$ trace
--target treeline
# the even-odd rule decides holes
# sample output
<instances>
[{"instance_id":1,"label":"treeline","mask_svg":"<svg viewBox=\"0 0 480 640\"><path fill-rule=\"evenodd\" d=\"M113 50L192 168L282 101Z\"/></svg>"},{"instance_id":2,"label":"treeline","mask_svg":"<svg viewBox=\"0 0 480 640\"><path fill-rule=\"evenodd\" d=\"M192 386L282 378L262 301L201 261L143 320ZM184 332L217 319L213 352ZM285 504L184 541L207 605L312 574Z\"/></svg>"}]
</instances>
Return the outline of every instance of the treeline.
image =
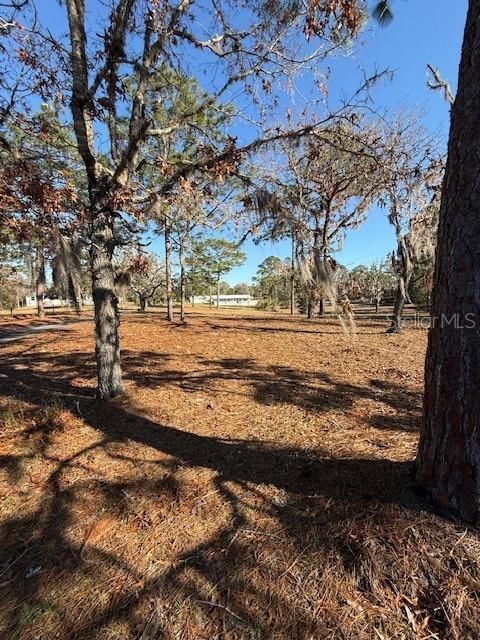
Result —
<instances>
[{"instance_id":1,"label":"treeline","mask_svg":"<svg viewBox=\"0 0 480 640\"><path fill-rule=\"evenodd\" d=\"M221 278L245 261L245 255L235 243L221 238L207 238L190 243L182 256L183 262L179 262L178 252L172 250L167 259L161 260L158 255L141 246L131 247L125 246L118 251L113 264L115 275L115 290L120 300L137 302L142 312L150 305L166 304L169 319L173 319L173 304L180 304L180 319L185 320L185 304L188 299L198 295L239 294L250 293L251 289L247 284L240 284L232 287ZM92 305L90 273L88 254L80 241L75 243L63 237L54 245L11 238L1 249L2 265L0 269L0 309L16 309L34 301L39 317L45 316L45 299L58 299L72 305L79 313L84 303Z\"/></svg>"},{"instance_id":2,"label":"treeline","mask_svg":"<svg viewBox=\"0 0 480 640\"><path fill-rule=\"evenodd\" d=\"M326 302L333 302L321 296L325 288L319 287L312 296L312 290L305 283L295 261L274 256L270 256L261 263L254 278L252 292L258 300L258 308L273 310L283 309L298 310L312 318L315 314L320 316L324 315ZM338 304L341 298L372 305L377 313L381 304L394 304L397 298L400 279L402 275L395 254L387 256L384 260L368 265L359 265L349 269L335 262L330 286L335 289L334 303ZM433 257L417 261L413 266L408 289L405 293L406 302L428 311L433 283Z\"/></svg>"}]
</instances>

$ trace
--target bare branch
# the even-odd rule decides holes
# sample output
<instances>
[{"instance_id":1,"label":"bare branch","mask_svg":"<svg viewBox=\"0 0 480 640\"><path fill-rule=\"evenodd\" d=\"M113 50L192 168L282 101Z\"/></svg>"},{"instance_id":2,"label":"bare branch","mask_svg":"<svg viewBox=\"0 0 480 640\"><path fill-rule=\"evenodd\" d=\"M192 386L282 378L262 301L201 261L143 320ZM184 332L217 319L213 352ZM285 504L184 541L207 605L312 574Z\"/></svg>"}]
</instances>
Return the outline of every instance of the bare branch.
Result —
<instances>
[{"instance_id":1,"label":"bare branch","mask_svg":"<svg viewBox=\"0 0 480 640\"><path fill-rule=\"evenodd\" d=\"M444 95L444 99L452 106L454 102L454 97L449 84L447 81L443 80L438 69L434 68L431 64L427 64L427 68L430 72L433 77L433 80L427 80L427 86L433 90L438 90L442 91Z\"/></svg>"}]
</instances>

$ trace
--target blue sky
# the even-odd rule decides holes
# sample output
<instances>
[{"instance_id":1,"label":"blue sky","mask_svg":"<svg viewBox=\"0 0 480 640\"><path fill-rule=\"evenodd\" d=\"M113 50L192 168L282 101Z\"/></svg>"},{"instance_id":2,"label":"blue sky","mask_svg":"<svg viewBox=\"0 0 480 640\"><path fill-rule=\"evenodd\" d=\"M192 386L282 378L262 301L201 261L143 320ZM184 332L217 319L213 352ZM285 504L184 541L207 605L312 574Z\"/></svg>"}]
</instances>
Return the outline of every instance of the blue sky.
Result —
<instances>
[{"instance_id":1,"label":"blue sky","mask_svg":"<svg viewBox=\"0 0 480 640\"><path fill-rule=\"evenodd\" d=\"M449 109L441 94L428 90L426 68L427 62L438 68L455 90L466 9L468 0L392 0L395 17L393 23L384 29L371 21L356 43L350 55L327 60L323 66L329 68L328 91L331 105L343 94L350 95L358 86L364 70L369 75L376 69L388 68L394 72L393 79L378 86L374 91L375 107L393 113L403 109L409 111L417 109L422 112L424 126L446 143L449 121ZM385 212L374 208L367 219L359 228L348 233L341 251L336 254L337 260L349 267L362 263L370 263L383 257L395 247L394 234L387 221ZM291 253L288 243L264 243L259 247L248 241L243 247L248 257L244 265L232 271L225 279L232 283L251 281L259 263L270 255L286 257ZM52 0L38 0L39 9L48 10L41 15L57 30L66 31L65 9ZM238 124L233 128L243 143L256 134L246 126L241 132ZM92 0L86 5L90 7L89 23L95 22L95 14L98 9L97 0ZM157 238L150 248L162 255L162 240ZM301 89L308 94L310 87L304 85L309 81L304 79ZM197 58L197 66L203 62Z\"/></svg>"},{"instance_id":2,"label":"blue sky","mask_svg":"<svg viewBox=\"0 0 480 640\"><path fill-rule=\"evenodd\" d=\"M417 108L424 114L423 123L430 131L437 134L446 142L449 124L449 110L440 93L434 92L427 88L426 64L430 63L439 69L443 77L448 80L455 90L468 0L393 0L395 19L386 29L371 24L362 35L353 53L349 57L332 61L329 88L331 94L349 93L357 85L362 68L368 72L374 69L387 67L394 71L394 79L376 89L374 95L376 104L394 112L402 108L409 110ZM346 266L369 263L380 259L395 247L394 234L387 221L385 212L375 208L364 223L359 228L348 233L342 249L335 257ZM287 243L256 245L247 242L244 248L248 255L246 264L232 271L226 279L232 283L251 280L258 264L269 255L288 257L290 249Z\"/></svg>"},{"instance_id":3,"label":"blue sky","mask_svg":"<svg viewBox=\"0 0 480 640\"><path fill-rule=\"evenodd\" d=\"M363 73L371 74L377 69L389 68L393 73L393 80L380 83L373 93L376 108L393 114L403 109L408 111L417 110L422 114L424 126L446 144L449 125L449 108L441 94L428 89L426 67L428 62L439 69L443 78L449 81L454 91L456 86L462 39L468 0L393 0L394 20L388 27L382 28L371 21L348 56L342 56L325 62L329 69L328 89L331 103L343 95L351 95L359 84ZM387 220L386 212L374 207L366 220L358 229L348 231L342 250L334 256L344 266L350 267L360 264L368 264L381 259L395 248L394 233ZM224 279L230 283L250 282L260 263L271 254L282 258L290 256L289 242L255 244L249 240L242 246L248 257L244 265L233 270ZM161 241L153 245L161 254Z\"/></svg>"}]
</instances>

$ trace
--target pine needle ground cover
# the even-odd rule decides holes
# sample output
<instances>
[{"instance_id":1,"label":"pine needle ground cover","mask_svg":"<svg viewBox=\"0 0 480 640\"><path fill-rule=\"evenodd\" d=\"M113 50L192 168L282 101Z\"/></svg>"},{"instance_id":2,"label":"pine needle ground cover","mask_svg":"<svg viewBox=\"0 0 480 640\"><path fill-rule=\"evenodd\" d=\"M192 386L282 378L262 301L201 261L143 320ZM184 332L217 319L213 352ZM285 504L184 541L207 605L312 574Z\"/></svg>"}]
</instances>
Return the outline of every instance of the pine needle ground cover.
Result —
<instances>
[{"instance_id":1,"label":"pine needle ground cover","mask_svg":"<svg viewBox=\"0 0 480 640\"><path fill-rule=\"evenodd\" d=\"M107 405L94 399L95 368L90 322L75 323L1 346L0 377L1 408L0 457L0 637L14 640L72 639L124 640L301 639L477 639L480 635L480 542L475 531L436 515L413 485L411 473L420 423L425 330L410 328L400 335L384 335L387 323L366 314L357 318L357 337L347 336L334 319L305 320L280 314L198 310L185 325L167 323L160 314L124 314L121 326L126 395Z\"/></svg>"}]
</instances>

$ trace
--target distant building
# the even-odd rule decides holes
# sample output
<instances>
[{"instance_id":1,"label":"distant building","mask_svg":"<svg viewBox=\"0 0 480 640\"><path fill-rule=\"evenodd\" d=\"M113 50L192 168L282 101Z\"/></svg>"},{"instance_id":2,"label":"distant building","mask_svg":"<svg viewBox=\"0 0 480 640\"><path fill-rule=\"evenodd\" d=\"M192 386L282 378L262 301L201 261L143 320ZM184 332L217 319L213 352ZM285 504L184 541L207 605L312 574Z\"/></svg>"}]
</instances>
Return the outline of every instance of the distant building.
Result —
<instances>
[{"instance_id":1,"label":"distant building","mask_svg":"<svg viewBox=\"0 0 480 640\"><path fill-rule=\"evenodd\" d=\"M219 306L234 306L255 307L258 301L248 294L220 294L218 301ZM200 295L190 297L190 302L193 304L206 304L216 306L217 304L217 295Z\"/></svg>"},{"instance_id":2,"label":"distant building","mask_svg":"<svg viewBox=\"0 0 480 640\"><path fill-rule=\"evenodd\" d=\"M25 307L30 308L37 307L37 298L35 292L31 291L19 297L19 307ZM68 305L67 301L58 299L59 298L52 299L44 296L44 303L45 307L59 307Z\"/></svg>"},{"instance_id":3,"label":"distant building","mask_svg":"<svg viewBox=\"0 0 480 640\"><path fill-rule=\"evenodd\" d=\"M32 308L37 307L37 299L36 295L34 291L29 291L19 296L18 303L18 307L23 308L21 307ZM69 307L71 303L68 299L52 298L44 297L44 305L46 309L48 308ZM82 304L92 304L93 302L92 297L87 297L83 299Z\"/></svg>"}]
</instances>

